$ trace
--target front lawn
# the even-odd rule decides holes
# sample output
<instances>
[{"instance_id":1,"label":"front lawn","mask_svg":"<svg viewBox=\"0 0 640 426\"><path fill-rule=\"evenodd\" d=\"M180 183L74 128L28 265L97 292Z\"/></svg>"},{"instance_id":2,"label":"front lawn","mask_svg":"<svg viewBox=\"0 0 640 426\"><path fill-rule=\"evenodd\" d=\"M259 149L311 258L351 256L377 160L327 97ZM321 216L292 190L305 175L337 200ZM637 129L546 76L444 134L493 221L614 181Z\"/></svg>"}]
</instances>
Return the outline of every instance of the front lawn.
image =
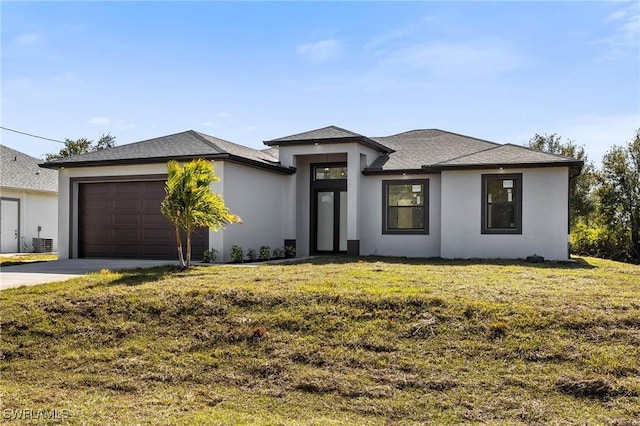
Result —
<instances>
[{"instance_id":1,"label":"front lawn","mask_svg":"<svg viewBox=\"0 0 640 426\"><path fill-rule=\"evenodd\" d=\"M592 258L579 259L577 263L536 265L514 262L411 260L380 258L324 258L291 265L262 265L258 267L202 266L183 273L161 268L114 273L107 271L61 283L7 290L0 292L2 406L4 419L41 413L41 419L56 414L70 424L460 424L637 424L640 413L640 267Z\"/></svg>"}]
</instances>

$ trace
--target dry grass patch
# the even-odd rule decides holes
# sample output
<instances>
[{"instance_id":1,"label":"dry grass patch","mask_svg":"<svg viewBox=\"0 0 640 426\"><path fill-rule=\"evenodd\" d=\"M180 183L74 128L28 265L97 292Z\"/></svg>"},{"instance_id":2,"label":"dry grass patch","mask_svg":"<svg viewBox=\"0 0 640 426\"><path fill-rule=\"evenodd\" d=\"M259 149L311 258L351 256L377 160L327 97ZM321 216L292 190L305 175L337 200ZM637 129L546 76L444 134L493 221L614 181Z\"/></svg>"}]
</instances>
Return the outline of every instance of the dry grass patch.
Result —
<instances>
[{"instance_id":1,"label":"dry grass patch","mask_svg":"<svg viewBox=\"0 0 640 426\"><path fill-rule=\"evenodd\" d=\"M57 254L45 253L23 253L25 254L4 255L0 255L0 267L3 267L17 265L28 263L48 261L57 259Z\"/></svg>"}]
</instances>

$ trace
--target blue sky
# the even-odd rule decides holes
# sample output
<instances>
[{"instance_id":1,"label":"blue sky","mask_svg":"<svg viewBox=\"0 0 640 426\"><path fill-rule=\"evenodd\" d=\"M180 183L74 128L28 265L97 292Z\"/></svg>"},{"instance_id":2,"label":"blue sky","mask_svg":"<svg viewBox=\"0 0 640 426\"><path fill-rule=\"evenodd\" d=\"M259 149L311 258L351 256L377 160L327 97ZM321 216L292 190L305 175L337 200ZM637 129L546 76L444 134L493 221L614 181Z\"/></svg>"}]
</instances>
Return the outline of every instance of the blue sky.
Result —
<instances>
[{"instance_id":1,"label":"blue sky","mask_svg":"<svg viewBox=\"0 0 640 426\"><path fill-rule=\"evenodd\" d=\"M525 144L535 133L556 133L585 147L590 158L598 161L610 146L631 140L640 124L640 2L249 2L1 2L1 98L2 126L56 139L96 138L110 131L120 145L192 129L262 150L262 141L334 124L368 136L384 136L419 128L438 128L503 143ZM2 143L37 157L60 148L59 144L1 131Z\"/></svg>"}]
</instances>

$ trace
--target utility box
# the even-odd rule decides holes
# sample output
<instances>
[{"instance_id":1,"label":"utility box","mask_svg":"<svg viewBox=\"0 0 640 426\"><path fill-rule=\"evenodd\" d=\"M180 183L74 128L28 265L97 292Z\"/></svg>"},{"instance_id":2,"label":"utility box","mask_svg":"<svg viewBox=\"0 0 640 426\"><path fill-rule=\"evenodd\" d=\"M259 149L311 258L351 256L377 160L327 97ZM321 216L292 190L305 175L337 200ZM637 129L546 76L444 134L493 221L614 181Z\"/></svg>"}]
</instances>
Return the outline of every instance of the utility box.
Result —
<instances>
[{"instance_id":1,"label":"utility box","mask_svg":"<svg viewBox=\"0 0 640 426\"><path fill-rule=\"evenodd\" d=\"M53 239L47 238L32 238L33 251L36 253L48 253L53 251Z\"/></svg>"}]
</instances>

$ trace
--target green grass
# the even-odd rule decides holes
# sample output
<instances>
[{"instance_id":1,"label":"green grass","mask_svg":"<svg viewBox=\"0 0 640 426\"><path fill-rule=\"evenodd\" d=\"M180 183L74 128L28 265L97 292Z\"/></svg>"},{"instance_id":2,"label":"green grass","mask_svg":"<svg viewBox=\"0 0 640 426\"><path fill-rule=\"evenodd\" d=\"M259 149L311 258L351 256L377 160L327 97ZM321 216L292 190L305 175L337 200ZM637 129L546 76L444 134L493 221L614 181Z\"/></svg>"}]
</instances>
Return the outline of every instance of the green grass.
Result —
<instances>
[{"instance_id":1,"label":"green grass","mask_svg":"<svg viewBox=\"0 0 640 426\"><path fill-rule=\"evenodd\" d=\"M10 266L23 264L27 263L38 262L53 260L57 260L57 254L45 253L26 253L24 254L18 254L9 256L5 255L0 255L0 267L5 266Z\"/></svg>"},{"instance_id":2,"label":"green grass","mask_svg":"<svg viewBox=\"0 0 640 426\"><path fill-rule=\"evenodd\" d=\"M67 410L69 424L375 424L593 424L634 425L640 417L640 267L586 257L574 264L416 260L377 258L326 258L290 265L264 265L254 268L215 266L176 272L163 268L113 273L107 271L62 283L8 290L0 293L2 361L0 375L3 410Z\"/></svg>"}]
</instances>

